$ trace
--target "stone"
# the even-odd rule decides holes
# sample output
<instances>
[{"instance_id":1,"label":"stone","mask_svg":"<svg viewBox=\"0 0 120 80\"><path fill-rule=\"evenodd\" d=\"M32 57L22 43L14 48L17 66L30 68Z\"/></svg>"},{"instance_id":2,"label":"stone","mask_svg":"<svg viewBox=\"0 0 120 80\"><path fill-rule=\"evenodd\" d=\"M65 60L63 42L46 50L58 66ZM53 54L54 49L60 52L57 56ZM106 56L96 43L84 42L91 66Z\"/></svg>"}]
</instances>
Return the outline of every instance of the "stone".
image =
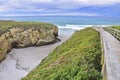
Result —
<instances>
[{"instance_id":1,"label":"stone","mask_svg":"<svg viewBox=\"0 0 120 80\"><path fill-rule=\"evenodd\" d=\"M0 62L4 59L6 58L6 54L11 51L12 48L22 48L32 46L40 46L54 43L59 41L61 40L57 38L58 34L58 28L56 27L50 28L52 29L41 28L37 28L37 29L34 27L30 28L32 27L25 29L27 28L20 27L22 28L18 27L19 28L15 27L13 27L9 29L0 36Z\"/></svg>"}]
</instances>

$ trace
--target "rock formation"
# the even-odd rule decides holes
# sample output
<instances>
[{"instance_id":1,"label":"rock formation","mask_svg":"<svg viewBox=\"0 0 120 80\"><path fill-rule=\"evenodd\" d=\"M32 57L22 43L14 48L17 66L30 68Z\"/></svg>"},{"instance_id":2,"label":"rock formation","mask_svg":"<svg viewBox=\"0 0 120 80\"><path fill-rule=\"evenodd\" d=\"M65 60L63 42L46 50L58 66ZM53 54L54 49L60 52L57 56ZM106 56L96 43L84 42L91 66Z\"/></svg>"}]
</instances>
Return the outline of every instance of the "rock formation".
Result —
<instances>
[{"instance_id":1,"label":"rock formation","mask_svg":"<svg viewBox=\"0 0 120 80\"><path fill-rule=\"evenodd\" d=\"M36 22L37 26L37 28L35 24L34 26L35 22L34 24L30 24L24 27L23 26L21 27L14 26L10 27L3 32L3 30L0 29L1 34L0 35L0 60L1 62L4 58L5 59L7 53L13 48L22 48L32 46L38 46L45 45L57 42L58 41L60 40L58 38L57 40L58 32L58 28L56 26L52 26L52 27L48 25L50 27L44 27L43 23L42 25L37 23ZM21 24L22 26L22 23L18 23L13 21L12 24L14 23L15 24L19 24L19 25ZM31 22L27 22L27 24L29 23ZM28 27L30 26L32 25L32 27ZM47 23L45 24L44 22L45 25L49 23ZM9 26L9 23L8 24Z\"/></svg>"}]
</instances>

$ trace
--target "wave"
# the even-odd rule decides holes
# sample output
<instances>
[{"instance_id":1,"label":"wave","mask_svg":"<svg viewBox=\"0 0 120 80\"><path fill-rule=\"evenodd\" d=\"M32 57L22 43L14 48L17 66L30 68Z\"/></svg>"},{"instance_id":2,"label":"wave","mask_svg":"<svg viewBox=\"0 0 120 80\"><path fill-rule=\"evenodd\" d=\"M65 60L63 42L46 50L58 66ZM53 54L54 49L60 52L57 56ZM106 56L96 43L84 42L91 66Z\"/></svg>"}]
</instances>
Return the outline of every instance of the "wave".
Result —
<instances>
[{"instance_id":1,"label":"wave","mask_svg":"<svg viewBox=\"0 0 120 80\"><path fill-rule=\"evenodd\" d=\"M59 29L70 29L75 30L79 30L83 29L87 27L94 27L99 26L103 27L108 26L112 26L110 25L71 25L67 24L64 26L58 26Z\"/></svg>"}]
</instances>

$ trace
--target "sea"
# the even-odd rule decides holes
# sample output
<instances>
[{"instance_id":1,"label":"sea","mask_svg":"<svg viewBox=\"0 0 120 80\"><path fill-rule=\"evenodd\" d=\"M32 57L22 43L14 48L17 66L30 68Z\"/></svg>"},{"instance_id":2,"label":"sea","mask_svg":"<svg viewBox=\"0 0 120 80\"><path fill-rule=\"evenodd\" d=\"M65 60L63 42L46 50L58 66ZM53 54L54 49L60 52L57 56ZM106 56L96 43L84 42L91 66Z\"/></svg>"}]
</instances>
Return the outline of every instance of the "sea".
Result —
<instances>
[{"instance_id":1,"label":"sea","mask_svg":"<svg viewBox=\"0 0 120 80\"><path fill-rule=\"evenodd\" d=\"M120 25L120 17L102 17L86 16L0 16L0 19L3 20L10 20L21 21L25 21L40 22L46 22L51 23L55 25L59 28L59 33L70 34L77 30L78 30L82 29L86 27L97 26L109 26L116 25Z\"/></svg>"}]
</instances>

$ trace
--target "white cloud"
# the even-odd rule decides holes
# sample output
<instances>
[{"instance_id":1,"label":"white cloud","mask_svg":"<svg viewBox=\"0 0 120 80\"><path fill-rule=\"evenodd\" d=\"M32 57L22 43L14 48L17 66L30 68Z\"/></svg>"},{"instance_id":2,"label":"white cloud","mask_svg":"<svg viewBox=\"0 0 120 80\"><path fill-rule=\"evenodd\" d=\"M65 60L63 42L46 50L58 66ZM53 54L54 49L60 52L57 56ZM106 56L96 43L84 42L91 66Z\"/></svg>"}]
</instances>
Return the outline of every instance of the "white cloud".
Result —
<instances>
[{"instance_id":1,"label":"white cloud","mask_svg":"<svg viewBox=\"0 0 120 80\"><path fill-rule=\"evenodd\" d=\"M109 5L114 5L114 4L117 4L120 3L120 0L61 0L57 2L61 4L59 5L61 8L78 8L78 7L81 8L81 7L86 7L86 6L109 6ZM54 1L54 0L53 0ZM60 5L61 5L61 6Z\"/></svg>"},{"instance_id":2,"label":"white cloud","mask_svg":"<svg viewBox=\"0 0 120 80\"><path fill-rule=\"evenodd\" d=\"M5 4L0 4L0 12L5 12L6 11L13 10L19 7L23 7L21 3L20 5L20 2L17 0L11 0L7 1L7 0L4 2L5 1L1 1Z\"/></svg>"},{"instance_id":3,"label":"white cloud","mask_svg":"<svg viewBox=\"0 0 120 80\"><path fill-rule=\"evenodd\" d=\"M119 3L120 2L120 0L28 0L32 2L39 2L39 3L51 3L51 2L54 2L54 3L70 3L73 2L73 5L74 3L77 3L77 4L88 4L89 5L90 4L90 5L95 5L98 4L98 5L104 5L104 4L115 4L115 3ZM22 0L22 1L26 1L26 0ZM89 4L88 3L89 3ZM67 5L66 6L67 6Z\"/></svg>"},{"instance_id":4,"label":"white cloud","mask_svg":"<svg viewBox=\"0 0 120 80\"><path fill-rule=\"evenodd\" d=\"M61 2L65 2L63 1L70 3L68 2L78 3L76 4L80 4L93 5L97 5L95 4L100 5L108 4L106 5L111 4L120 3L120 0L68 0L64 1L66 0L61 0ZM53 0L53 1L54 1L55 0Z\"/></svg>"},{"instance_id":5,"label":"white cloud","mask_svg":"<svg viewBox=\"0 0 120 80\"><path fill-rule=\"evenodd\" d=\"M102 5L109 5L113 4L120 3L120 0L100 0L96 1L92 1L91 4Z\"/></svg>"},{"instance_id":6,"label":"white cloud","mask_svg":"<svg viewBox=\"0 0 120 80\"><path fill-rule=\"evenodd\" d=\"M70 12L68 13L62 13L50 14L49 15L54 15L67 16L72 16L70 15L75 16L77 15L78 16L99 16L99 14L91 13L86 13L78 12L80 13L76 12ZM49 14L45 14L47 15Z\"/></svg>"},{"instance_id":7,"label":"white cloud","mask_svg":"<svg viewBox=\"0 0 120 80\"><path fill-rule=\"evenodd\" d=\"M101 16L98 14L86 13L82 13L78 12L80 13L68 12L70 13L51 13L37 14L33 15L35 14L20 14L22 15L16 14L4 14L0 16Z\"/></svg>"},{"instance_id":8,"label":"white cloud","mask_svg":"<svg viewBox=\"0 0 120 80\"><path fill-rule=\"evenodd\" d=\"M0 12L2 12L6 11L5 7L0 6Z\"/></svg>"},{"instance_id":9,"label":"white cloud","mask_svg":"<svg viewBox=\"0 0 120 80\"><path fill-rule=\"evenodd\" d=\"M59 8L63 9L66 8L64 9L75 8L87 6L105 6L114 4L119 3L120 3L120 0L28 0L30 1L22 0L3 0L0 2L4 2L4 4L0 4L0 11L3 11L11 9L22 8L24 9L25 7L25 9L30 8L30 9L35 8L37 7L36 6L35 4L40 4L40 6L36 8L39 8L41 7L44 8L49 8L47 7L46 6L50 5L56 8L56 7ZM44 5L44 6L41 6L41 4ZM47 5L45 4L48 3ZM35 5L32 5L33 4Z\"/></svg>"},{"instance_id":10,"label":"white cloud","mask_svg":"<svg viewBox=\"0 0 120 80\"><path fill-rule=\"evenodd\" d=\"M61 4L64 3L62 4L66 3L65 4L73 3L70 5L75 4L85 4L86 6L89 5L103 5L107 4L105 5L113 4L120 3L120 0L28 0L32 2L46 3L52 3L52 2L56 4L56 3L59 4L57 3ZM25 1L27 0L22 0ZM66 6L67 6L67 5L66 4Z\"/></svg>"},{"instance_id":11,"label":"white cloud","mask_svg":"<svg viewBox=\"0 0 120 80\"><path fill-rule=\"evenodd\" d=\"M0 12L7 12L11 10L16 11L34 11L32 12L39 11L44 12L45 10L45 13L47 9L48 10L52 12L53 12L57 11L56 12L61 10L61 11L65 10L69 10L74 9L72 10L79 8L89 6L107 6L115 4L120 3L120 0L0 0ZM84 15L90 16L94 15L98 15L99 14L90 13L86 13L80 12L82 13L78 12L80 13L75 12L75 13L70 12L68 13L62 13L62 14L60 13L59 15L81 15L85 16ZM51 12L51 14L49 13L46 14L42 14L45 15L57 15L59 14L57 13L52 14ZM57 9L52 9L55 8Z\"/></svg>"},{"instance_id":12,"label":"white cloud","mask_svg":"<svg viewBox=\"0 0 120 80\"><path fill-rule=\"evenodd\" d=\"M28 0L32 2L44 3L54 2L56 0Z\"/></svg>"}]
</instances>

